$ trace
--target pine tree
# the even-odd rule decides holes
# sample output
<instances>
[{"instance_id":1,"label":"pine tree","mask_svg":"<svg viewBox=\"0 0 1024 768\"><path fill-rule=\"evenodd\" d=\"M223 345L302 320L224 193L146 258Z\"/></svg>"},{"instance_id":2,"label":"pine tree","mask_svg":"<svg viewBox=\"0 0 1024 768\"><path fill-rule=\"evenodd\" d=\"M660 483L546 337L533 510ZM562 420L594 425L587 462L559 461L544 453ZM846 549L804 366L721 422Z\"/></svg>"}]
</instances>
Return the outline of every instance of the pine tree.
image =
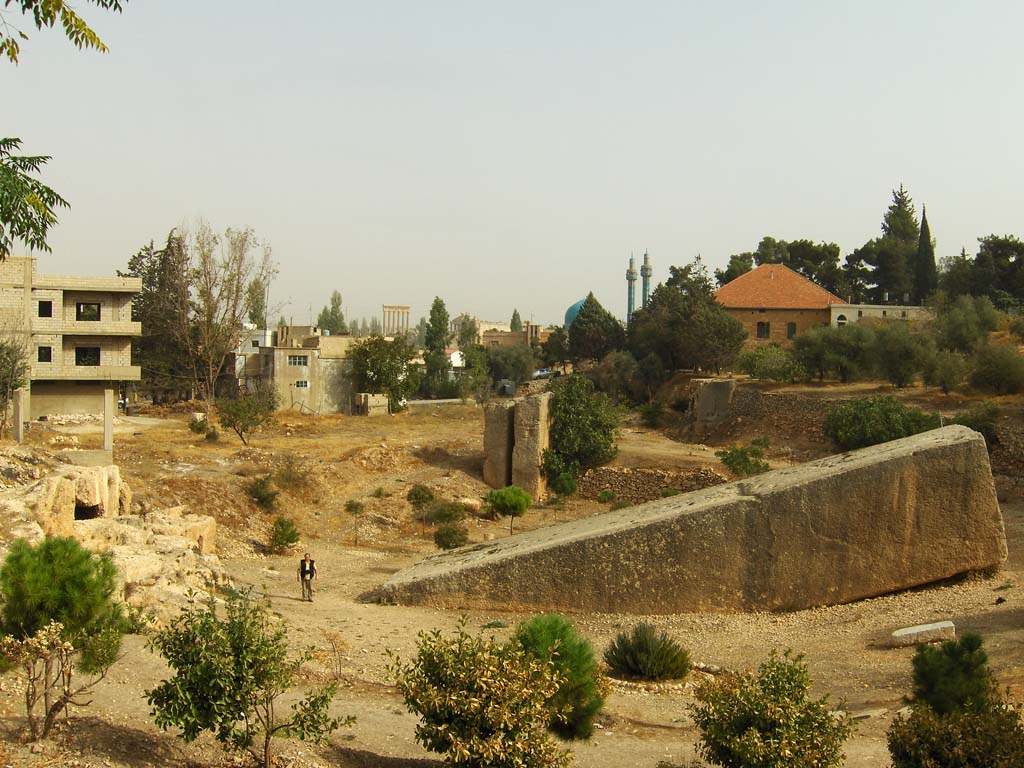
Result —
<instances>
[{"instance_id":1,"label":"pine tree","mask_svg":"<svg viewBox=\"0 0 1024 768\"><path fill-rule=\"evenodd\" d=\"M923 207L918 247L915 262L914 285L914 301L920 304L938 288L938 279L935 258L935 244L932 238L927 220L925 207Z\"/></svg>"},{"instance_id":2,"label":"pine tree","mask_svg":"<svg viewBox=\"0 0 1024 768\"><path fill-rule=\"evenodd\" d=\"M902 185L898 190L893 190L893 200L884 217L882 225L883 236L879 244L879 258L876 264L875 277L880 293L889 295L890 300L902 301L904 296L912 293L914 276L916 272L916 261L920 228L914 210L912 199Z\"/></svg>"},{"instance_id":3,"label":"pine tree","mask_svg":"<svg viewBox=\"0 0 1024 768\"><path fill-rule=\"evenodd\" d=\"M521 332L523 329L523 325L521 319L517 309L514 309L511 319L510 324L510 332Z\"/></svg>"},{"instance_id":4,"label":"pine tree","mask_svg":"<svg viewBox=\"0 0 1024 768\"><path fill-rule=\"evenodd\" d=\"M317 323L323 330L329 331L331 335L340 335L348 332L342 311L342 295L336 290L330 295L330 306L324 306L318 316Z\"/></svg>"},{"instance_id":5,"label":"pine tree","mask_svg":"<svg viewBox=\"0 0 1024 768\"><path fill-rule=\"evenodd\" d=\"M598 361L604 357L607 353L625 347L625 332L621 323L602 306L591 292L587 297L579 312L568 329L569 351L574 360L586 359Z\"/></svg>"},{"instance_id":6,"label":"pine tree","mask_svg":"<svg viewBox=\"0 0 1024 768\"><path fill-rule=\"evenodd\" d=\"M447 347L452 338L449 314L443 301L436 296L431 307L424 340L425 354L425 378L424 383L428 394L436 395L440 393L448 378L448 374L451 369L451 364L446 352Z\"/></svg>"}]
</instances>

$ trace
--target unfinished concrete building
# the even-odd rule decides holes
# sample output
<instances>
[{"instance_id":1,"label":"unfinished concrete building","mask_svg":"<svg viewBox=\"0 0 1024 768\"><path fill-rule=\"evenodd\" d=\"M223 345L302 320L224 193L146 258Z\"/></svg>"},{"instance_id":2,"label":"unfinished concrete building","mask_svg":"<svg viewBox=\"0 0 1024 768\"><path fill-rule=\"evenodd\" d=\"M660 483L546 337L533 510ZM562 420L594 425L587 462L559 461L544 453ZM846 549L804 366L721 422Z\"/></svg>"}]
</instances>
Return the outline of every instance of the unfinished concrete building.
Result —
<instances>
[{"instance_id":1,"label":"unfinished concrete building","mask_svg":"<svg viewBox=\"0 0 1024 768\"><path fill-rule=\"evenodd\" d=\"M76 277L37 274L35 257L11 257L0 264L0 334L24 343L29 365L29 386L20 403L21 416L33 419L60 414L101 414L113 408L121 382L140 380L141 368L131 364L131 339L142 334L141 323L131 320L132 297L141 290L141 279L125 277Z\"/></svg>"}]
</instances>

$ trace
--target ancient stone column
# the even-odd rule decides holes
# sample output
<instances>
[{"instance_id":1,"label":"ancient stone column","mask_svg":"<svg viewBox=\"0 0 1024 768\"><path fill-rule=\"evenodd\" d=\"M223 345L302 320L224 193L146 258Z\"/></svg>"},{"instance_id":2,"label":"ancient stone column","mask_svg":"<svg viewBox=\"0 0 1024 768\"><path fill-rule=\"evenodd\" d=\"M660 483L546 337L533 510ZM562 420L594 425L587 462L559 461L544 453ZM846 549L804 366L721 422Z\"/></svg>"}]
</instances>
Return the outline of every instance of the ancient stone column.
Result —
<instances>
[{"instance_id":1,"label":"ancient stone column","mask_svg":"<svg viewBox=\"0 0 1024 768\"><path fill-rule=\"evenodd\" d=\"M515 403L511 400L492 401L486 405L484 413L484 444L485 456L483 470L484 481L492 488L502 488L512 483L513 422Z\"/></svg>"},{"instance_id":2,"label":"ancient stone column","mask_svg":"<svg viewBox=\"0 0 1024 768\"><path fill-rule=\"evenodd\" d=\"M541 471L541 461L543 453L550 445L550 409L551 393L547 392L527 397L517 402L515 410L514 429L514 445L512 453L512 483L522 488L535 500L545 497L547 491L546 482Z\"/></svg>"}]
</instances>

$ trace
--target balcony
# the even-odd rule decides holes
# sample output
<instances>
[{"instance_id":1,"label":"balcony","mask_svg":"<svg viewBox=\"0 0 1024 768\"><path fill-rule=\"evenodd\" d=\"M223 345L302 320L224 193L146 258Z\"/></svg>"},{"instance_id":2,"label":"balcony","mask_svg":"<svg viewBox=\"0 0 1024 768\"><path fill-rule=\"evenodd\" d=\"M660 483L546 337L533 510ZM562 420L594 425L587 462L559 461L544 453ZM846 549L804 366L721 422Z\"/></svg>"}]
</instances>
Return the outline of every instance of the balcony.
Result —
<instances>
[{"instance_id":1,"label":"balcony","mask_svg":"<svg viewBox=\"0 0 1024 768\"><path fill-rule=\"evenodd\" d=\"M35 330L36 333L47 333L62 334L68 336L142 336L142 326L141 322L100 320L98 321L65 321L52 331Z\"/></svg>"},{"instance_id":2,"label":"balcony","mask_svg":"<svg viewBox=\"0 0 1024 768\"><path fill-rule=\"evenodd\" d=\"M48 365L31 365L30 380L39 381L44 380L67 381L136 381L141 379L141 368L137 366L76 366L56 367Z\"/></svg>"},{"instance_id":3,"label":"balcony","mask_svg":"<svg viewBox=\"0 0 1024 768\"><path fill-rule=\"evenodd\" d=\"M32 277L32 287L38 289L46 289L66 291L87 291L129 293L139 293L142 288L142 282L140 278L59 276L55 275L41 275L37 274Z\"/></svg>"}]
</instances>

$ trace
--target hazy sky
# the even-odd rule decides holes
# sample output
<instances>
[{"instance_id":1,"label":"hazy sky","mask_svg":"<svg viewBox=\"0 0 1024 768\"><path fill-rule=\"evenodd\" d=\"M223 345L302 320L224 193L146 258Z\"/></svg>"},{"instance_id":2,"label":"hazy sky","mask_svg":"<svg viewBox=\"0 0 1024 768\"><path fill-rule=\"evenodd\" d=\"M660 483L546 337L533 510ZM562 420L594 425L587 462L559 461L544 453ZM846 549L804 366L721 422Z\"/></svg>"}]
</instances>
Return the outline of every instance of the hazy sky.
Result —
<instances>
[{"instance_id":1,"label":"hazy sky","mask_svg":"<svg viewBox=\"0 0 1024 768\"><path fill-rule=\"evenodd\" d=\"M410 304L414 320L440 295L453 315L465 311L505 321L516 306L524 319L560 323L565 308L590 290L619 317L625 315L625 270L630 253L651 252L657 282L699 253L711 268L723 266L731 253L754 249L762 235L838 242L844 255L876 235L892 189L904 183L918 206L925 203L939 256L975 250L978 235L1024 232L1024 58L1019 54L1024 2L532 2L385 2L218 0L129 0L120 17L79 1L77 8L111 48L108 54L76 51L57 30L35 31L14 13L6 17L30 34L17 67L0 61L0 135L22 137L25 153L53 155L42 178L72 202L50 237L53 254L40 254L40 271L62 274L111 274L150 238L159 241L177 224L203 216L216 228L251 226L272 246L281 271L272 296L298 324L315 315L335 287L343 294L347 318L379 315L381 303Z\"/></svg>"}]
</instances>

